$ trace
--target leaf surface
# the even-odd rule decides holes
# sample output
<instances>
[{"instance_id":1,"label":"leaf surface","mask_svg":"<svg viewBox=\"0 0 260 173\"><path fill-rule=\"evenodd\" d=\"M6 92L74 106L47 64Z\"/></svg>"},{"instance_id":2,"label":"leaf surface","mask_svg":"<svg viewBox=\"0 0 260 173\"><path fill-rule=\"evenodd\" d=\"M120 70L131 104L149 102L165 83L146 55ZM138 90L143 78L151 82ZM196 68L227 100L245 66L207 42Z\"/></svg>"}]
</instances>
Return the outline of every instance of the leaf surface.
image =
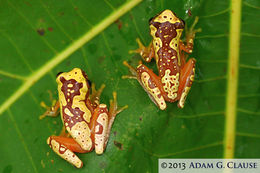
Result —
<instances>
[{"instance_id":1,"label":"leaf surface","mask_svg":"<svg viewBox=\"0 0 260 173\"><path fill-rule=\"evenodd\" d=\"M0 117L0 171L5 173L12 172L70 172L76 169L54 154L46 144L47 137L51 135L59 135L62 126L60 118L46 118L40 121L38 118L44 111L39 102L44 101L50 105L48 90L53 93L53 97L57 99L55 76L59 71L68 71L75 67L79 67L86 71L91 81L95 83L98 87L105 83L106 87L101 97L101 102L108 104L112 96L112 91L117 91L119 106L129 105L128 109L118 115L112 129L108 145L105 153L99 157L93 152L86 154L78 154L84 163L84 167L77 172L134 172L157 172L158 166L158 158L223 158L225 151L225 123L234 123L236 127L233 136L236 140L233 150L235 158L256 158L260 156L260 151L256 150L260 143L260 130L257 126L260 122L260 94L260 68L258 44L260 37L260 23L257 19L260 15L260 3L256 0L246 0L241 2L241 16L240 43L238 71L238 90L236 98L235 118L227 121L226 106L229 72L228 65L233 62L229 60L230 20L230 10L231 2L227 1L202 0L198 1L144 1L139 4L135 1L121 1L117 0L91 1L75 0L63 1L17 1L9 0L0 2L1 6L0 23L0 43L1 47L0 56L0 109L2 113ZM167 111L160 111L151 101L137 81L120 78L129 73L127 68L121 64L125 60L135 65L140 59L140 55L128 54L129 50L138 48L135 40L138 36L147 46L151 40L149 33L148 20L164 9L171 9L190 26L196 15L200 18L197 28L202 28L202 32L197 34L193 54L189 56L197 59L195 80L186 102L184 109L178 109L176 103L168 103ZM124 5L128 5L134 2L132 6L124 11L120 11ZM154 61L149 66L157 73ZM74 44L78 41L84 41L79 44ZM84 40L86 34L89 38ZM114 14L114 18L109 18Z\"/></svg>"}]
</instances>

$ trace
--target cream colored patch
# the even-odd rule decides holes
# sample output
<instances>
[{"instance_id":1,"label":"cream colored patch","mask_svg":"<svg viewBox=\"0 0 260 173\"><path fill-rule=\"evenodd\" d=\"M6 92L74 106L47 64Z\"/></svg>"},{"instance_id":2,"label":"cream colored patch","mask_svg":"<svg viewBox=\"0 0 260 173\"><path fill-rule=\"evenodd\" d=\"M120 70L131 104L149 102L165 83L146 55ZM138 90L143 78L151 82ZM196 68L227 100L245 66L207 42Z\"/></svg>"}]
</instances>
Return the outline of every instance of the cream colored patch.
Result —
<instances>
[{"instance_id":1,"label":"cream colored patch","mask_svg":"<svg viewBox=\"0 0 260 173\"><path fill-rule=\"evenodd\" d=\"M178 104L179 104L179 107L183 108L184 106L185 101L189 91L191 87L185 87L185 89L181 96L181 97Z\"/></svg>"},{"instance_id":2,"label":"cream colored patch","mask_svg":"<svg viewBox=\"0 0 260 173\"><path fill-rule=\"evenodd\" d=\"M165 10L153 20L155 21L153 22L158 22L163 23L168 21L169 22L173 24L177 22L180 22L179 18L173 14L171 10Z\"/></svg>"},{"instance_id":3,"label":"cream colored patch","mask_svg":"<svg viewBox=\"0 0 260 173\"><path fill-rule=\"evenodd\" d=\"M151 34L153 38L153 46L155 54L156 63L158 63L159 58L158 56L158 52L159 50L162 46L162 42L160 38L155 36L156 31L157 33L157 28L152 25L150 25L150 28Z\"/></svg>"},{"instance_id":4,"label":"cream colored patch","mask_svg":"<svg viewBox=\"0 0 260 173\"><path fill-rule=\"evenodd\" d=\"M84 112L83 117L85 121L89 123L90 122L91 114L90 110L87 107L84 101L86 96L86 92L82 90L80 90L80 94L81 93L79 96L75 96L73 99L73 101L72 108L75 109L77 107L82 111Z\"/></svg>"},{"instance_id":5,"label":"cream colored patch","mask_svg":"<svg viewBox=\"0 0 260 173\"><path fill-rule=\"evenodd\" d=\"M86 95L86 94L88 91L88 89L87 82L82 73L81 69L77 68L75 68L69 72L65 72L58 76L61 76L55 80L58 84L58 88L60 105L62 106L66 106L67 104L64 94L61 90L63 84L60 80L60 77L64 77L67 80L73 79L77 81L78 83L82 83L83 85L83 86L80 90L80 95L75 96L73 100L72 101L72 107L73 109L77 107L79 107L80 110L84 112L83 117L88 123L90 122L91 114L90 110L89 110L84 102ZM71 93L76 92L72 89L67 92ZM62 109L61 108L61 112L62 122L63 120ZM71 84L68 84L68 86L71 86Z\"/></svg>"},{"instance_id":6,"label":"cream colored patch","mask_svg":"<svg viewBox=\"0 0 260 173\"><path fill-rule=\"evenodd\" d=\"M180 58L179 47L179 43L180 39L183 29L176 29L177 34L176 37L173 38L170 43L170 47L176 51L177 52L178 62L179 67L181 64Z\"/></svg>"},{"instance_id":7,"label":"cream colored patch","mask_svg":"<svg viewBox=\"0 0 260 173\"><path fill-rule=\"evenodd\" d=\"M81 168L83 164L83 163L72 151L68 149L63 145L61 143L61 145L56 141L53 139L52 138L50 145L51 145L54 152L59 155L59 156L67 161L78 168ZM60 152L60 151L64 152L63 154L61 153Z\"/></svg>"},{"instance_id":8,"label":"cream colored patch","mask_svg":"<svg viewBox=\"0 0 260 173\"><path fill-rule=\"evenodd\" d=\"M147 72L143 72L141 75L141 80L145 88L148 93L154 100L160 109L163 110L166 108L166 104L164 99L161 93L161 92L158 87L153 88L153 89L148 86L150 85L148 85L150 77L148 73ZM157 97L160 95L162 97Z\"/></svg>"},{"instance_id":9,"label":"cream colored patch","mask_svg":"<svg viewBox=\"0 0 260 173\"><path fill-rule=\"evenodd\" d=\"M73 117L74 116L67 107L66 109L65 107L64 112L71 117Z\"/></svg>"},{"instance_id":10,"label":"cream colored patch","mask_svg":"<svg viewBox=\"0 0 260 173\"><path fill-rule=\"evenodd\" d=\"M92 142L90 136L91 135L90 130L87 123L83 121L76 123L71 129L69 132L71 135L77 142L81 147L82 149L87 150L87 151L91 149L92 145Z\"/></svg>"},{"instance_id":11,"label":"cream colored patch","mask_svg":"<svg viewBox=\"0 0 260 173\"><path fill-rule=\"evenodd\" d=\"M166 92L168 97L171 99L175 99L177 97L177 93L179 85L179 73L176 73L176 75L170 75L171 70L169 69L168 68L165 72L165 74L162 78L161 80L164 85L163 88L165 92Z\"/></svg>"},{"instance_id":12,"label":"cream colored patch","mask_svg":"<svg viewBox=\"0 0 260 173\"><path fill-rule=\"evenodd\" d=\"M108 107L104 104L100 104L99 107L101 108L105 108Z\"/></svg>"},{"instance_id":13,"label":"cream colored patch","mask_svg":"<svg viewBox=\"0 0 260 173\"><path fill-rule=\"evenodd\" d=\"M190 80L193 81L194 81L195 69L194 67L193 69L193 75L190 76Z\"/></svg>"},{"instance_id":14,"label":"cream colored patch","mask_svg":"<svg viewBox=\"0 0 260 173\"><path fill-rule=\"evenodd\" d=\"M95 134L95 152L98 154L102 154L104 150L104 146L106 134L108 129L108 117L107 113L103 113L99 115L97 121L103 128L103 130L101 134ZM99 131L100 125L99 125L95 127L95 132L97 133Z\"/></svg>"}]
</instances>

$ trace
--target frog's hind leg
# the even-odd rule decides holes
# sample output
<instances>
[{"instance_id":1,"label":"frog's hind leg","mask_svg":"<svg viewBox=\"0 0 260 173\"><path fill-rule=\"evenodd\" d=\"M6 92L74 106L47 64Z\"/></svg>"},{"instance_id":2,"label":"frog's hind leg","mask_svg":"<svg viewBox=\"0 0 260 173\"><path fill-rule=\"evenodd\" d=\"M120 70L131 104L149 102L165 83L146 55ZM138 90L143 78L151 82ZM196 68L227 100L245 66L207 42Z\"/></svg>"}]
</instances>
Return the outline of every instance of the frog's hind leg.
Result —
<instances>
[{"instance_id":1,"label":"frog's hind leg","mask_svg":"<svg viewBox=\"0 0 260 173\"><path fill-rule=\"evenodd\" d=\"M136 78L141 85L147 93L151 100L162 110L166 109L166 104L164 99L164 95L166 98L166 93L164 92L163 87L158 76L154 73L149 68L142 64L139 65L136 70L125 61L124 64L124 65L128 67L130 71ZM123 76L123 78L127 78L125 77Z\"/></svg>"},{"instance_id":2,"label":"frog's hind leg","mask_svg":"<svg viewBox=\"0 0 260 173\"><path fill-rule=\"evenodd\" d=\"M108 112L107 106L104 104L100 104L95 110L93 116L93 123L94 123L92 132L94 131L95 146L95 150L97 154L102 154L104 151L106 147L109 137L112 125L117 114L118 114L122 111L128 107L127 105L119 109L117 109L116 93L114 91L113 93L114 101L110 100L110 109Z\"/></svg>"},{"instance_id":3,"label":"frog's hind leg","mask_svg":"<svg viewBox=\"0 0 260 173\"><path fill-rule=\"evenodd\" d=\"M83 150L80 146L73 138L58 136L51 136L47 139L47 143L54 152L67 161L73 165L78 168L80 168L83 166L83 162L76 156L74 152L83 153L90 152L91 150L89 151Z\"/></svg>"},{"instance_id":4,"label":"frog's hind leg","mask_svg":"<svg viewBox=\"0 0 260 173\"><path fill-rule=\"evenodd\" d=\"M192 84L194 80L195 70L195 64L196 60L193 58L191 58L183 67L180 74L180 83L178 91L178 100L179 98L178 107L183 109L185 101Z\"/></svg>"}]
</instances>

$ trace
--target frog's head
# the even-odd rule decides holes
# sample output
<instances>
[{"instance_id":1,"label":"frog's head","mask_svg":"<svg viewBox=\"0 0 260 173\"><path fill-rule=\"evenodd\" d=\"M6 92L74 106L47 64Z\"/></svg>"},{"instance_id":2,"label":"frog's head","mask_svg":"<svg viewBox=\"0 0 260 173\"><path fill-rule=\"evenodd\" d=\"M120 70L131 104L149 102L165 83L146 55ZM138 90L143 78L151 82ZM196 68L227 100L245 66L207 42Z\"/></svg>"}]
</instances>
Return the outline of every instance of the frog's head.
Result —
<instances>
[{"instance_id":1,"label":"frog's head","mask_svg":"<svg viewBox=\"0 0 260 173\"><path fill-rule=\"evenodd\" d=\"M61 88L64 85L69 85L65 87L67 87L77 89L83 88L81 89L85 91L83 92L88 92L89 89L91 84L86 73L82 70L78 68L74 68L74 69L68 72L62 72L58 73L56 77L56 81Z\"/></svg>"},{"instance_id":2,"label":"frog's head","mask_svg":"<svg viewBox=\"0 0 260 173\"><path fill-rule=\"evenodd\" d=\"M80 83L88 81L88 77L86 73L82 70L78 68L74 68L74 69L68 72L59 72L56 76L56 81L58 82L61 77L63 77L67 79L67 80L72 79L73 79Z\"/></svg>"},{"instance_id":3,"label":"frog's head","mask_svg":"<svg viewBox=\"0 0 260 173\"><path fill-rule=\"evenodd\" d=\"M169 23L175 24L179 23L184 28L185 23L184 22L182 19L178 18L176 14L170 10L167 9L163 11L154 17L149 20L149 24L151 25L156 22L162 23L167 22L171 22Z\"/></svg>"}]
</instances>

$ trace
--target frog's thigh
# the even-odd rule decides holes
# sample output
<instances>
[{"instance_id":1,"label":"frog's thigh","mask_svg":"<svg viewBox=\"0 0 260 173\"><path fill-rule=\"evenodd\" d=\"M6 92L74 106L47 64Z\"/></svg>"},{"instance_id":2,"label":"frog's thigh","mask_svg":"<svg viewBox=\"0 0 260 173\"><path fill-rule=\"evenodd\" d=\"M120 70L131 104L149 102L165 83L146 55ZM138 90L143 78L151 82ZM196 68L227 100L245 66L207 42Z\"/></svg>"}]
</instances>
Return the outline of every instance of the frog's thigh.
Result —
<instances>
[{"instance_id":1,"label":"frog's thigh","mask_svg":"<svg viewBox=\"0 0 260 173\"><path fill-rule=\"evenodd\" d=\"M155 74L149 69L145 65L141 64L137 67L137 72L138 76L137 77L139 82L144 89L147 93L152 101L162 110L166 109L166 104L163 95L165 93L162 93L163 90L160 81L159 77Z\"/></svg>"},{"instance_id":2,"label":"frog's thigh","mask_svg":"<svg viewBox=\"0 0 260 173\"><path fill-rule=\"evenodd\" d=\"M95 109L93 117L94 125L94 130L95 148L95 152L98 154L102 154L104 151L106 145L108 126L109 117L108 116L108 110L106 105L105 104L101 104Z\"/></svg>"},{"instance_id":3,"label":"frog's thigh","mask_svg":"<svg viewBox=\"0 0 260 173\"><path fill-rule=\"evenodd\" d=\"M52 150L62 158L64 159L73 165L78 168L80 168L83 166L83 162L76 156L74 152L78 152L83 153L88 151L83 150L80 146L74 139L66 137L55 136L51 136L47 139L47 143L52 149Z\"/></svg>"},{"instance_id":4,"label":"frog's thigh","mask_svg":"<svg viewBox=\"0 0 260 173\"><path fill-rule=\"evenodd\" d=\"M195 70L195 62L196 62L194 58L191 58L183 67L181 70L180 81L180 83L178 91L179 100L178 105L179 108L183 108L184 106L185 101L192 84L194 80Z\"/></svg>"}]
</instances>

